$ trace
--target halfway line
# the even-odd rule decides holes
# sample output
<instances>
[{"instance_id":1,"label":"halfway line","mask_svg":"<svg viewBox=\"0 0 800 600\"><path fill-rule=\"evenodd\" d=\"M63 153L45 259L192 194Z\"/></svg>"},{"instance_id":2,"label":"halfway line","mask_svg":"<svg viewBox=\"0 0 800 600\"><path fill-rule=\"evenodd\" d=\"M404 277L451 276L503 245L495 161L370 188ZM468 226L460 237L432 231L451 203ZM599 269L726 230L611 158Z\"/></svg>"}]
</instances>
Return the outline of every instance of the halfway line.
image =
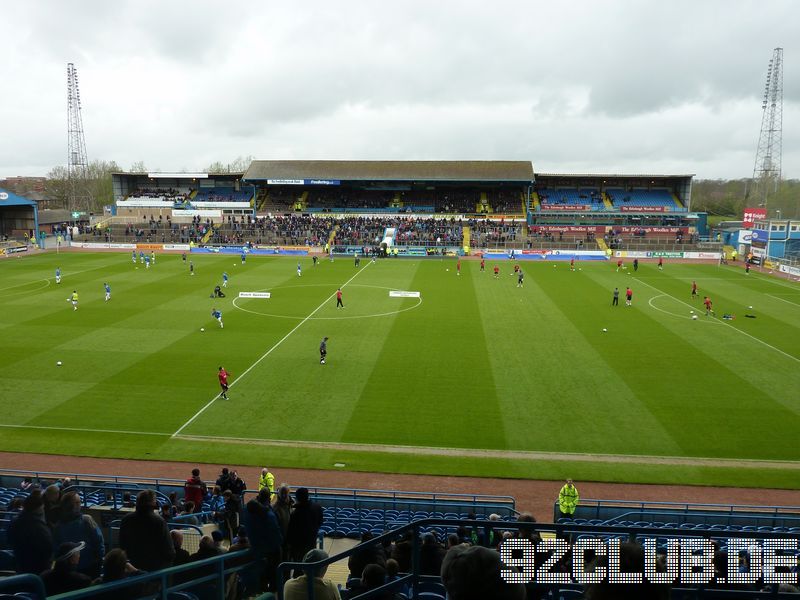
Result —
<instances>
[{"instance_id":1,"label":"halfway line","mask_svg":"<svg viewBox=\"0 0 800 600\"><path fill-rule=\"evenodd\" d=\"M334 297L335 292L329 296L316 308L274 345L259 358L255 362L230 384L229 389L238 383L248 373L277 348L300 327L311 318L327 303ZM213 398L178 429L172 434L171 438L175 438L179 434L208 408L220 397L219 393ZM359 275L364 270L372 263L368 262L363 269L360 269L340 287L343 288Z\"/></svg>"}]
</instances>

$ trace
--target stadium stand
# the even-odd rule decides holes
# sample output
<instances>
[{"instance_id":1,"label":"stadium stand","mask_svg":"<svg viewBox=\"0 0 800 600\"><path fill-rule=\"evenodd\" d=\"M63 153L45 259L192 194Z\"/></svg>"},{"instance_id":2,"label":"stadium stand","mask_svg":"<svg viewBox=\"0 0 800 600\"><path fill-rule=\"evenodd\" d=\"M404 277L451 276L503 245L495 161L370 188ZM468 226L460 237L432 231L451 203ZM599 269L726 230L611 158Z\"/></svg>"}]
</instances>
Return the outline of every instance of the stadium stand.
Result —
<instances>
[{"instance_id":1,"label":"stadium stand","mask_svg":"<svg viewBox=\"0 0 800 600\"><path fill-rule=\"evenodd\" d=\"M616 188L610 188L605 190L615 207L625 206L632 207L661 207L671 210L677 210L681 207L677 206L670 191L666 189L631 189L627 191Z\"/></svg>"},{"instance_id":2,"label":"stadium stand","mask_svg":"<svg viewBox=\"0 0 800 600\"><path fill-rule=\"evenodd\" d=\"M168 516L167 526L173 530L172 541L186 561L149 573L136 571L120 579L110 571L114 557L126 556L117 547L120 515L134 513L131 503L137 494L153 488L155 501L161 508L176 509L189 481L2 471L0 477L0 528L3 532L0 566L9 576L14 570L17 556L8 549L7 527L19 518L19 501L41 495L42 486L60 496L74 491L82 499L84 511L105 512L106 565L93 587L60 596L63 600L90 597L116 598L146 596L178 600L265 597L267 584L275 591L283 590L291 570L321 577L329 566L346 563L349 575L339 583L341 597L441 600L523 598L732 598L792 597L777 592L798 592L792 584L764 584L764 574L756 569L748 584L681 582L632 588L622 584L604 590L603 584L578 585L568 577L574 570L570 552L554 562L550 572L562 574L552 582L509 585L500 578L500 546L504 543L528 544L547 540L582 541L619 548L622 571L642 573L646 555L659 566L670 560L671 544L678 540L706 556L717 577L730 576L731 564L745 581L755 546L775 538L800 541L800 511L795 507L729 506L662 502L657 503L583 499L573 519L560 519L554 523L537 523L528 515L518 513L513 498L500 496L442 494L335 488L308 488L311 504L323 507L319 537L350 536L361 542L332 555L316 550L278 564L277 555L259 553L268 539L253 540L258 535L252 514L267 516L274 511L264 507L269 494L237 488L248 509L236 508L246 526L228 539L228 552L222 550L218 510L204 510L190 515ZM45 598L43 579L31 573L0 578L0 592L30 598ZM781 559L797 570L797 546ZM220 489L203 498L202 508L211 508ZM533 566L542 569L547 553L535 553ZM730 547L732 537L748 537L745 547ZM225 486L235 480L223 471L216 483ZM791 575L791 567L778 567L778 572ZM35 503L27 502L23 510L31 510ZM187 518L198 519L197 524L187 524ZM324 586L335 586L327 576Z\"/></svg>"}]
</instances>

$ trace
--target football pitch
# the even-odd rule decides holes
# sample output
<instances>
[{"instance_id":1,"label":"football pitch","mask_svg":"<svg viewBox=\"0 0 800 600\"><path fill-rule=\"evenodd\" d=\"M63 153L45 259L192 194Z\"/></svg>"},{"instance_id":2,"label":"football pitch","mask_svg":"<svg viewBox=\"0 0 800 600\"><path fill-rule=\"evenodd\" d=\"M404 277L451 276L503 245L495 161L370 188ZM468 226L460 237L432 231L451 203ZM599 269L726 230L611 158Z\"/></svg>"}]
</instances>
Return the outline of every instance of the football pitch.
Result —
<instances>
[{"instance_id":1,"label":"football pitch","mask_svg":"<svg viewBox=\"0 0 800 600\"><path fill-rule=\"evenodd\" d=\"M579 262L575 273L563 262L522 262L525 287L518 288L512 262L464 262L457 276L454 259L388 259L355 267L352 258L323 259L314 267L310 258L287 258L250 256L244 265L236 255L192 255L194 276L178 254L160 255L150 270L126 253L61 253L0 260L0 449L8 451L316 468L502 477L800 488L800 284L717 265L643 264L635 274L608 262ZM222 365L230 374L229 400L218 398L217 370ZM230 277L225 299L209 297L226 270ZM327 364L319 364L319 343L329 336ZM237 298L241 292L270 291L271 298ZM702 296L710 295L717 315L706 317ZM390 297L392 290L419 292L421 297ZM224 329L210 315L214 306L223 312ZM625 286L633 288L633 306L625 307ZM620 306L611 307L613 287L620 287ZM336 309L336 287L342 287L344 309ZM67 300L74 289L79 293L78 311ZM700 289L697 300L689 295L693 279ZM103 283L111 285L111 301L104 301ZM55 267L61 267L63 282L55 284Z\"/></svg>"}]
</instances>

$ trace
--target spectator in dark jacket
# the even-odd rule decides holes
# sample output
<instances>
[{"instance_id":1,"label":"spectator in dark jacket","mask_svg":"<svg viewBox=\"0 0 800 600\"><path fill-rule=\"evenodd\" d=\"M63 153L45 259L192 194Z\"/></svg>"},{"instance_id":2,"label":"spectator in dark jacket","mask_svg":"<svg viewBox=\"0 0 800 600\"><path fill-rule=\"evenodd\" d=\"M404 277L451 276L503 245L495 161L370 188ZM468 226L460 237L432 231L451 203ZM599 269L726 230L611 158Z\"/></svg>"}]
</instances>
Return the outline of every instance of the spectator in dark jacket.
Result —
<instances>
[{"instance_id":1,"label":"spectator in dark jacket","mask_svg":"<svg viewBox=\"0 0 800 600\"><path fill-rule=\"evenodd\" d=\"M125 551L120 548L115 548L106 555L103 562L103 576L92 583L98 585L122 580L144 574L138 570L129 562ZM122 589L118 589L91 596L92 600L128 600L141 597L143 590L142 585L134 585Z\"/></svg>"},{"instance_id":2,"label":"spectator in dark jacket","mask_svg":"<svg viewBox=\"0 0 800 600\"><path fill-rule=\"evenodd\" d=\"M351 588L350 598L356 598L360 595L383 586L387 583L387 574L386 570L383 566L375 564L370 564L365 567L359 581L355 583ZM373 596L374 600L398 600L406 596L400 596L394 592L389 591L379 596Z\"/></svg>"},{"instance_id":3,"label":"spectator in dark jacket","mask_svg":"<svg viewBox=\"0 0 800 600\"><path fill-rule=\"evenodd\" d=\"M59 516L61 489L57 484L53 484L45 488L43 495L45 518L47 524L52 528L58 522Z\"/></svg>"},{"instance_id":4,"label":"spectator in dark jacket","mask_svg":"<svg viewBox=\"0 0 800 600\"><path fill-rule=\"evenodd\" d=\"M420 550L420 574L427 575L438 576L441 571L441 567L445 554L445 550L437 541L433 534L428 533L423 536L422 543Z\"/></svg>"},{"instance_id":5,"label":"spectator in dark jacket","mask_svg":"<svg viewBox=\"0 0 800 600\"><path fill-rule=\"evenodd\" d=\"M23 502L23 509L19 517L12 521L8 529L8 536L9 544L14 552L18 573L30 573L38 575L51 567L53 548L53 540L51 532L45 521L44 504L41 492L35 489Z\"/></svg>"},{"instance_id":6,"label":"spectator in dark jacket","mask_svg":"<svg viewBox=\"0 0 800 600\"><path fill-rule=\"evenodd\" d=\"M261 560L260 568L262 573L261 578L265 584L272 585L275 581L275 570L281 559L281 550L283 541L278 522L274 512L269 505L264 505L255 500L251 500L246 504L245 525L253 557Z\"/></svg>"},{"instance_id":7,"label":"spectator in dark jacket","mask_svg":"<svg viewBox=\"0 0 800 600\"><path fill-rule=\"evenodd\" d=\"M228 468L222 468L221 472L215 483L215 485L219 487L221 492L223 492L229 489L230 480L230 476Z\"/></svg>"},{"instance_id":8,"label":"spectator in dark jacket","mask_svg":"<svg viewBox=\"0 0 800 600\"><path fill-rule=\"evenodd\" d=\"M355 554L351 555L348 561L348 566L351 578L355 577L359 579L362 575L366 566L370 564L376 564L385 567L386 557L383 546L379 543L367 543L375 537L368 531L362 532L361 541L363 548Z\"/></svg>"},{"instance_id":9,"label":"spectator in dark jacket","mask_svg":"<svg viewBox=\"0 0 800 600\"><path fill-rule=\"evenodd\" d=\"M183 547L183 533L179 530L171 530L170 534L175 553L175 557L173 562L173 566L179 566L187 563L191 561L190 554Z\"/></svg>"},{"instance_id":10,"label":"spectator in dark jacket","mask_svg":"<svg viewBox=\"0 0 800 600\"><path fill-rule=\"evenodd\" d=\"M192 470L192 476L184 483L184 503L192 502L193 510L198 513L202 508L202 503L207 493L207 488L205 483L200 478L200 471L197 467Z\"/></svg>"},{"instance_id":11,"label":"spectator in dark jacket","mask_svg":"<svg viewBox=\"0 0 800 600\"><path fill-rule=\"evenodd\" d=\"M137 496L135 512L123 518L120 526L119 537L119 545L126 553L131 563L138 569L149 571L156 571L171 566L175 555L173 543L166 523L155 511L157 506L155 494L152 490L144 490Z\"/></svg>"},{"instance_id":12,"label":"spectator in dark jacket","mask_svg":"<svg viewBox=\"0 0 800 600\"><path fill-rule=\"evenodd\" d=\"M294 502L290 495L289 486L283 485L276 491L273 508L279 523L285 544L288 531L288 526L290 517Z\"/></svg>"},{"instance_id":13,"label":"spectator in dark jacket","mask_svg":"<svg viewBox=\"0 0 800 600\"><path fill-rule=\"evenodd\" d=\"M320 505L309 500L309 493L307 488L302 487L297 489L295 496L296 500L295 508L290 517L287 533L287 541L290 561L301 562L308 551L315 548L319 530L323 522L323 511Z\"/></svg>"},{"instance_id":14,"label":"spectator in dark jacket","mask_svg":"<svg viewBox=\"0 0 800 600\"><path fill-rule=\"evenodd\" d=\"M224 554L224 550L222 550L216 546L212 536L203 536L199 543L198 551L190 556L192 562L215 557Z\"/></svg>"},{"instance_id":15,"label":"spectator in dark jacket","mask_svg":"<svg viewBox=\"0 0 800 600\"><path fill-rule=\"evenodd\" d=\"M100 529L92 517L81 513L81 500L76 491L70 491L62 496L59 512L59 521L53 531L54 544L58 546L66 542L84 543L86 545L79 551L80 561L77 566L77 571L86 575L93 579L99 576L105 552L104 540Z\"/></svg>"},{"instance_id":16,"label":"spectator in dark jacket","mask_svg":"<svg viewBox=\"0 0 800 600\"><path fill-rule=\"evenodd\" d=\"M92 584L92 579L86 575L78 572L77 567L80 560L81 551L85 546L84 542L77 543L73 542L66 542L61 544L52 569L44 572L41 576L48 596L64 593L88 587Z\"/></svg>"},{"instance_id":17,"label":"spectator in dark jacket","mask_svg":"<svg viewBox=\"0 0 800 600\"><path fill-rule=\"evenodd\" d=\"M230 478L228 488L233 494L239 497L240 501L243 499L243 495L246 489L246 483L238 476L238 472L234 470L230 474Z\"/></svg>"}]
</instances>

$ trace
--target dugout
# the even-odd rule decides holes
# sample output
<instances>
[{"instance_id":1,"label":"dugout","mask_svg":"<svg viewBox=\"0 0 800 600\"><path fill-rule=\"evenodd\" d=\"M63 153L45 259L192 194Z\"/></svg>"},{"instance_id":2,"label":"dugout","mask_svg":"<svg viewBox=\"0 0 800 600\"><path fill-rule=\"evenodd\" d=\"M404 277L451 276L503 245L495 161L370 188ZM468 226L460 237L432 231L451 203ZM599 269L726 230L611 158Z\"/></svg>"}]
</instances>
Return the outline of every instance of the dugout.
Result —
<instances>
[{"instance_id":1,"label":"dugout","mask_svg":"<svg viewBox=\"0 0 800 600\"><path fill-rule=\"evenodd\" d=\"M23 241L26 237L35 237L38 230L38 207L36 202L15 194L4 189L0 188L0 239L8 238Z\"/></svg>"},{"instance_id":2,"label":"dugout","mask_svg":"<svg viewBox=\"0 0 800 600\"><path fill-rule=\"evenodd\" d=\"M494 214L522 215L529 199L534 179L532 162L526 161L342 161L327 160L295 161L254 160L244 174L243 182L258 189L256 205L260 213L275 211L288 207L290 211L308 213L322 212L364 214L398 213L483 215Z\"/></svg>"}]
</instances>

